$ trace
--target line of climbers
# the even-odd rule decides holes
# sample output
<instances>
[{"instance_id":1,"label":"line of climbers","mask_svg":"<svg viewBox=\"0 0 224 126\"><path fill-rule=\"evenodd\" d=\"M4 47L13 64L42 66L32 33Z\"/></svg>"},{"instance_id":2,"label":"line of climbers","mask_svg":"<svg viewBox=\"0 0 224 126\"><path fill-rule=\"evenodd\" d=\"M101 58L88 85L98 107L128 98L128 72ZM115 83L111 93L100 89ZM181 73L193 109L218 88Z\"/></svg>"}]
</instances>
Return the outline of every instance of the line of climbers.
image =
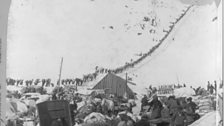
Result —
<instances>
[{"instance_id":1,"label":"line of climbers","mask_svg":"<svg viewBox=\"0 0 224 126\"><path fill-rule=\"evenodd\" d=\"M175 22L171 22L171 26L168 27L171 29L167 30L162 30L167 33L164 36L160 41L159 39L159 43L152 47L147 53L139 54L140 58L138 58L138 59L134 61L131 58L131 62L126 62L124 66L119 67L115 69L111 69L101 68L103 67L99 68L98 66L96 66L95 71L95 73L91 74L89 74L86 76L88 79L88 75L91 79L93 75L94 74L97 76L99 73L111 73L109 72L116 74L121 73L126 70L130 68L132 68L138 64L148 56L152 56L150 55L161 45L171 32L176 24L180 21L189 10L192 7L190 6L180 15L181 16L177 18Z\"/></svg>"},{"instance_id":2,"label":"line of climbers","mask_svg":"<svg viewBox=\"0 0 224 126\"><path fill-rule=\"evenodd\" d=\"M146 53L140 54L139 56L141 57L134 61L132 59L131 62L126 62L124 66L119 67L115 69L109 69L96 66L95 69L95 71L96 72L84 75L83 74L83 78L77 78L71 79L73 78L67 79L62 79L60 83L63 85L72 84L80 85L80 86L85 82L93 81L99 74L108 73L112 73L116 74L121 73L126 70L130 68L132 68L138 64L153 53L163 42L168 36L171 32L176 24L180 21L189 10L192 7L190 6L175 20L177 21L171 22L171 26L169 26L169 30L163 30L163 32L167 32L166 33L162 39L158 41L160 42L154 46ZM15 79L9 78L6 81L8 86L9 85L23 85L24 82L26 86L32 85L32 84L36 85L40 83L43 85L41 86L54 86L54 83L51 82L51 79L38 79L34 80L34 79L23 81L25 80L19 79ZM57 84L59 84L59 80L58 79Z\"/></svg>"}]
</instances>

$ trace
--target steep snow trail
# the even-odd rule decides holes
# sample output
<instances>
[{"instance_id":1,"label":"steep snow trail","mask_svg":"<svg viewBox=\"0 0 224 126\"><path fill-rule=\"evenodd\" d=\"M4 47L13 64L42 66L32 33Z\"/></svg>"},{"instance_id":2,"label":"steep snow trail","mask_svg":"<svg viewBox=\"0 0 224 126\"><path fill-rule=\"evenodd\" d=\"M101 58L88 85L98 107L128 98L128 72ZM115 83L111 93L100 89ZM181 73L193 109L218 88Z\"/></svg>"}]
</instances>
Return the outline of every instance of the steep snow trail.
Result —
<instances>
[{"instance_id":1,"label":"steep snow trail","mask_svg":"<svg viewBox=\"0 0 224 126\"><path fill-rule=\"evenodd\" d=\"M164 29L168 29L170 22L175 20L188 5L182 3L177 0L170 1L164 0L121 1L117 0L110 1L100 0L91 1L87 0L81 0L75 1L69 0L66 2L58 0L54 2L49 2L44 0L34 1L21 0L19 1L13 1L11 6L9 19L8 50L8 57L7 72L9 77L26 79L39 78L52 78L52 82L57 82L61 56L64 56L64 61L62 73L62 78L69 78L80 77L84 74L93 73L95 66L98 66L112 69L121 66L132 59L135 60L139 58L133 54L144 52L148 52L150 48L158 44L158 40L162 38L165 34ZM208 80L213 80L220 76L217 63L217 57L215 53L217 44L210 43L217 38L214 34L216 31L216 21L212 21L215 16L215 4L195 7L195 16L185 17L190 19L181 21L164 42L152 55L134 68L127 71L128 75L133 78L133 81L142 86L163 84L168 83L177 83L177 81L194 84L194 85L201 84ZM152 25L152 20L156 21L156 27ZM155 30L155 33L149 33L150 30ZM124 73L120 75L124 78Z\"/></svg>"},{"instance_id":2,"label":"steep snow trail","mask_svg":"<svg viewBox=\"0 0 224 126\"><path fill-rule=\"evenodd\" d=\"M217 75L207 74L211 71L217 71L217 62L215 57L216 53L211 54L206 56L210 57L210 60L214 60L214 64L205 64L208 62L203 53L208 50L217 49L219 43L215 39L215 44L207 41L216 38L217 23L211 21L218 14L214 10L214 6L201 6L203 7L193 6L190 10L175 26L173 30L163 43L152 55L148 57L135 67L131 68L124 72L118 75L124 78L126 71L131 78L132 78L133 82L137 84L136 86L129 84L129 85L135 92L139 94L143 94L146 90L144 89L151 85L156 86L166 84L172 84L180 82L181 83L186 83L188 87L191 85L196 86L201 85L202 87L206 85L207 80L211 80L214 78L219 78L219 72ZM198 64L198 69L192 70L195 66L194 67L190 62ZM94 85L99 81L95 81L85 84L87 85ZM187 69L194 72L186 73ZM97 80L99 80L105 75L101 75ZM191 83L194 82L198 82L199 78L201 83ZM184 62L188 62L190 64L184 64ZM185 70L185 73L181 72ZM169 64L169 66L166 65Z\"/></svg>"},{"instance_id":3,"label":"steep snow trail","mask_svg":"<svg viewBox=\"0 0 224 126\"><path fill-rule=\"evenodd\" d=\"M207 80L219 79L220 75L220 71L218 66L216 57L217 53L212 53L208 55L204 52L218 49L219 44L216 39L217 27L217 23L211 20L218 14L214 10L214 6L206 6L198 7L196 6L176 27L175 31L169 37L159 49L152 56L152 58L149 58L140 65L134 69L127 72L139 86L135 87L147 87L151 85L157 86L158 85L178 83L178 78L181 83L187 83L187 86L193 85L194 86L198 85L205 86ZM195 67L194 65L198 65L198 69L191 69ZM187 69L193 72L187 73ZM206 56L210 58L209 60L205 58ZM213 61L212 64L208 61L210 60ZM218 74L208 74L216 72ZM185 64L184 62L188 62L190 64ZM120 75L124 77L124 73Z\"/></svg>"},{"instance_id":4,"label":"steep snow trail","mask_svg":"<svg viewBox=\"0 0 224 126\"><path fill-rule=\"evenodd\" d=\"M188 6L187 9L185 9L183 13L177 18L175 19L177 20L169 22L167 23L171 23L170 28L168 29L164 29L162 30L167 30L167 33L159 39L159 43L152 47L151 49L154 48L156 48L149 52L143 53L143 55L146 54L148 55L141 59L141 60L137 65L133 65L135 66L131 68L129 67L125 68L124 67L122 72L117 75L120 75L121 76L125 74L125 73L127 70L129 74L131 70L132 74L134 72L138 69L145 65L147 63L148 63L147 59L150 59L151 62L152 58L151 60L150 58L152 54L153 57L155 51L157 51L163 43L165 43L167 39L170 39L170 34L172 35L175 30L175 29L179 23L180 21L181 23L182 18L184 18L190 10L192 7L193 6ZM92 87L92 85L96 84L96 81L97 83L99 79L98 77L97 80L92 81L94 82L88 82L83 85L87 85L90 87ZM100 76L101 79L105 74L101 75ZM137 93L138 92L144 88L141 88ZM118 67L121 68L123 67ZM135 62L134 60L133 62ZM144 63L145 61L146 63ZM136 66L138 67L135 67Z\"/></svg>"},{"instance_id":5,"label":"steep snow trail","mask_svg":"<svg viewBox=\"0 0 224 126\"><path fill-rule=\"evenodd\" d=\"M133 55L142 52L146 52L153 46L158 43L158 40L165 34L161 31L169 26L169 22L179 15L182 9L186 7L186 6L177 1L155 0L151 1L147 0L137 1L126 1L115 0L109 1L101 0L93 1L85 0L71 1L73 0L63 1L57 0L54 2L49 2L44 0L36 1L31 1L22 0L18 1L13 1L10 10L8 33L8 76L19 78L31 79L32 78L48 78L57 79L58 75L57 75L60 64L60 59L63 55L64 59L62 78L73 77L82 77L83 74L87 74L94 70L95 66L101 66L107 68L114 68L118 66L121 66L132 59L139 58ZM152 20L156 21L156 27L151 25ZM155 30L155 33L150 33L150 29ZM151 19L149 21L144 19ZM142 28L144 24L145 28Z\"/></svg>"},{"instance_id":6,"label":"steep snow trail","mask_svg":"<svg viewBox=\"0 0 224 126\"><path fill-rule=\"evenodd\" d=\"M146 92L146 89L144 88L148 88L149 85L156 86L165 84L169 84L170 83L166 80L163 81L166 83L162 83L158 81L153 81L155 80L157 80L162 77L161 76L157 78L152 75L154 74L150 73L149 74L150 70L147 69L148 67L153 69L155 70L160 66L158 66L154 68L149 66L153 65L150 63L155 61L152 60L157 60L157 56L158 57L164 54L165 52L173 42L172 38L173 39L175 35L175 34L180 28L183 24L183 22L187 20L192 12L193 9L194 11L194 7L189 7L189 9L181 20L175 24L173 28L166 38L161 44L159 48L154 51L154 53L148 57L135 67L127 70L126 73L128 73L129 76L133 78L133 82L137 84L138 85L128 85L138 94L142 94ZM123 74L118 74L121 76L125 77L125 73L121 73ZM151 77L147 76L150 75L151 75L153 76ZM156 78L157 79L151 79L154 78ZM170 85L172 83L171 81Z\"/></svg>"}]
</instances>

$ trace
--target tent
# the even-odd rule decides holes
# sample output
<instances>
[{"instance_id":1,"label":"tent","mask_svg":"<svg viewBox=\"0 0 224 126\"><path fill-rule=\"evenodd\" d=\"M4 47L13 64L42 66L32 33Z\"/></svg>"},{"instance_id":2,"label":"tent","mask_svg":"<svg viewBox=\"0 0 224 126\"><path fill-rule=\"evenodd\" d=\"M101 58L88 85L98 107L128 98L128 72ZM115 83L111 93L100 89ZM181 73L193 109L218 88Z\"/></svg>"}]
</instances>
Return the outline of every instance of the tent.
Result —
<instances>
[{"instance_id":1,"label":"tent","mask_svg":"<svg viewBox=\"0 0 224 126\"><path fill-rule=\"evenodd\" d=\"M97 89L102 89L106 90L106 93L111 94L115 94L117 96L122 96L126 95L129 98L134 98L134 93L129 87L127 84L127 81L124 79L111 73L108 73L105 77L96 84L93 88L94 90Z\"/></svg>"},{"instance_id":2,"label":"tent","mask_svg":"<svg viewBox=\"0 0 224 126\"><path fill-rule=\"evenodd\" d=\"M7 97L6 102L6 115L7 119L13 119L19 117L15 114L18 112L22 113L26 113L28 110L28 109L25 103L20 102L19 100L13 99L8 99Z\"/></svg>"},{"instance_id":3,"label":"tent","mask_svg":"<svg viewBox=\"0 0 224 126\"><path fill-rule=\"evenodd\" d=\"M182 87L184 88L179 88L174 90L174 95L177 97L192 97L190 96L195 95L195 93L193 89L188 87Z\"/></svg>"},{"instance_id":4,"label":"tent","mask_svg":"<svg viewBox=\"0 0 224 126\"><path fill-rule=\"evenodd\" d=\"M5 102L6 108L6 116L5 114L6 120L11 119L15 119L16 117L16 110L15 106L12 106L14 105L10 102L8 101L10 100L6 100L6 104Z\"/></svg>"}]
</instances>

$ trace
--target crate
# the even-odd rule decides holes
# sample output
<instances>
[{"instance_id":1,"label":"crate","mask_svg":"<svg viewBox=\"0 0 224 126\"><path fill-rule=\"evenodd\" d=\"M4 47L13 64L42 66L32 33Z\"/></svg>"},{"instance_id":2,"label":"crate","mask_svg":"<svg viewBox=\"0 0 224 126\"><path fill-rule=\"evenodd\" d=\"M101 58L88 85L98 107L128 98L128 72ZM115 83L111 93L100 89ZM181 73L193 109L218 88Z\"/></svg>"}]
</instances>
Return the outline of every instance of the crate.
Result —
<instances>
[{"instance_id":1,"label":"crate","mask_svg":"<svg viewBox=\"0 0 224 126\"><path fill-rule=\"evenodd\" d=\"M63 126L72 126L71 117L70 109L69 107L69 103L67 101L63 100L57 100L53 101L47 101L37 104L38 113L40 122L40 126L53 126L53 124L58 123L60 123L59 122L63 124ZM60 119L61 121L58 120Z\"/></svg>"}]
</instances>

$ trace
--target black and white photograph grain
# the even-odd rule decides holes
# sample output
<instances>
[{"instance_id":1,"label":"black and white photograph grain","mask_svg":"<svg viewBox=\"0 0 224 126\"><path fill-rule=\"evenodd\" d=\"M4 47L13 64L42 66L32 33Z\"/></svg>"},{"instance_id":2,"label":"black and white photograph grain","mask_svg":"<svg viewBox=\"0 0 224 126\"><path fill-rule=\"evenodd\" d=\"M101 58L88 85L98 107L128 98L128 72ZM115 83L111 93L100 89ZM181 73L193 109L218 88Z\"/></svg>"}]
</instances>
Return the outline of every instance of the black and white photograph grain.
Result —
<instances>
[{"instance_id":1,"label":"black and white photograph grain","mask_svg":"<svg viewBox=\"0 0 224 126\"><path fill-rule=\"evenodd\" d=\"M5 60L5 80L0 82L4 89L4 101L0 103L5 106L1 113L1 125L6 126L223 126L223 90L222 67L222 0L10 0L7 16L6 37L0 37L6 48Z\"/></svg>"}]
</instances>

